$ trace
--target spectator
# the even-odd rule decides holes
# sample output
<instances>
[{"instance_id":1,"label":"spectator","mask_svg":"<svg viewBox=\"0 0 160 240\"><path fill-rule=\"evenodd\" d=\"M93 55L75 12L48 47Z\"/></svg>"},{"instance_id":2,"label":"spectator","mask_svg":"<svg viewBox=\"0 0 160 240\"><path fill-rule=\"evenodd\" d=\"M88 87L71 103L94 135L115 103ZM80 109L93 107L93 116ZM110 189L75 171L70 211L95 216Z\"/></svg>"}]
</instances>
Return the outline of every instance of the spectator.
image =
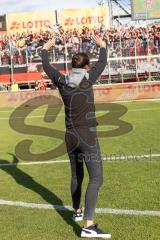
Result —
<instances>
[{"instance_id":1,"label":"spectator","mask_svg":"<svg viewBox=\"0 0 160 240\"><path fill-rule=\"evenodd\" d=\"M12 92L16 92L19 91L19 88L17 83L15 82L13 82L11 86L11 90Z\"/></svg>"},{"instance_id":2,"label":"spectator","mask_svg":"<svg viewBox=\"0 0 160 240\"><path fill-rule=\"evenodd\" d=\"M77 29L64 31L62 27L60 29L60 33L57 33L56 38L56 45L54 55L56 61L60 60L64 55L67 47L68 53L68 57L71 58L74 53L82 50L83 51L88 53L94 57L98 54L98 50L96 46L92 43L92 33L97 34L102 37L108 46L109 56L113 58L115 57L140 56L145 56L149 54L160 54L160 27L153 25L145 27L138 27L123 25L125 26L113 27L109 30L105 30L103 25L100 29L93 28L92 30L84 26L81 30ZM26 62L26 57L30 61L39 56L44 43L50 39L53 35L48 31L41 31L36 33L28 32L20 34L19 33L11 35L4 35L0 37L0 65L5 64L9 64L10 60L10 53L14 54L13 55L13 64L22 64ZM53 50L52 53L53 56Z\"/></svg>"},{"instance_id":3,"label":"spectator","mask_svg":"<svg viewBox=\"0 0 160 240\"><path fill-rule=\"evenodd\" d=\"M38 85L38 89L41 91L46 91L46 84L43 80L39 82Z\"/></svg>"}]
</instances>

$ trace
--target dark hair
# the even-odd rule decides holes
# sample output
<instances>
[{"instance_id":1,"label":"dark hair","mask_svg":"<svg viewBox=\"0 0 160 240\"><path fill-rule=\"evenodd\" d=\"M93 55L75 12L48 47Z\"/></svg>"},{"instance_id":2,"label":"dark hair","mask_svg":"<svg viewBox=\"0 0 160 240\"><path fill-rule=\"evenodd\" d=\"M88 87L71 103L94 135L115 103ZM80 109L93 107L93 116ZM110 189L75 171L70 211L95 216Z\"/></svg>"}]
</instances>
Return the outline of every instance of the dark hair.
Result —
<instances>
[{"instance_id":1,"label":"dark hair","mask_svg":"<svg viewBox=\"0 0 160 240\"><path fill-rule=\"evenodd\" d=\"M85 53L78 53L74 55L72 59L72 68L83 68L86 66L84 65L89 65L90 62L89 59L88 55Z\"/></svg>"}]
</instances>

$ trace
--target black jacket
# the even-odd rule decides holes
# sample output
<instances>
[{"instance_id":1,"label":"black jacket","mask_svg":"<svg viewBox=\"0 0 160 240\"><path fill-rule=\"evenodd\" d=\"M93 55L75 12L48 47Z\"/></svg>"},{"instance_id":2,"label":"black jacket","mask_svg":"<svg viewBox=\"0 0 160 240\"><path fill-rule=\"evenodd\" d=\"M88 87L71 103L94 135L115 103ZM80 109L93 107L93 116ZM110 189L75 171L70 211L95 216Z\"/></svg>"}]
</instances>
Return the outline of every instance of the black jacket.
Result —
<instances>
[{"instance_id":1,"label":"black jacket","mask_svg":"<svg viewBox=\"0 0 160 240\"><path fill-rule=\"evenodd\" d=\"M66 128L68 129L76 127L84 126L93 127L98 125L95 115L95 107L94 100L93 85L99 76L100 76L104 69L107 63L107 52L105 48L101 48L98 62L91 69L88 73L89 73L89 79L84 78L79 86L80 87L72 88L67 85L67 78L49 64L48 52L46 50L42 50L42 58L43 68L47 75L58 88L64 103L65 107L65 116Z\"/></svg>"}]
</instances>

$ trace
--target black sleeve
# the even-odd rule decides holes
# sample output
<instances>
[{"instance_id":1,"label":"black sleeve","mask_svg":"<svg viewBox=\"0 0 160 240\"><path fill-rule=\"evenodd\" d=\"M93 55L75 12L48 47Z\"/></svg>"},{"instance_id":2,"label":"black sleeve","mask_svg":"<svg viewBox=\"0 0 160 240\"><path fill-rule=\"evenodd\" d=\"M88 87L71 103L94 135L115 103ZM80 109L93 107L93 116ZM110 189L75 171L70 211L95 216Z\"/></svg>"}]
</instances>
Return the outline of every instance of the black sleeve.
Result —
<instances>
[{"instance_id":1,"label":"black sleeve","mask_svg":"<svg viewBox=\"0 0 160 240\"><path fill-rule=\"evenodd\" d=\"M44 50L43 48L42 53L42 62L43 68L48 77L49 77L56 86L58 86L58 85L62 78L63 80L64 78L64 74L63 76L60 72L50 65L49 61L48 54L47 50Z\"/></svg>"},{"instance_id":2,"label":"black sleeve","mask_svg":"<svg viewBox=\"0 0 160 240\"><path fill-rule=\"evenodd\" d=\"M100 53L98 61L92 68L89 72L89 79L93 84L97 79L100 75L101 75L105 68L107 64L107 52L106 48L100 48Z\"/></svg>"}]
</instances>

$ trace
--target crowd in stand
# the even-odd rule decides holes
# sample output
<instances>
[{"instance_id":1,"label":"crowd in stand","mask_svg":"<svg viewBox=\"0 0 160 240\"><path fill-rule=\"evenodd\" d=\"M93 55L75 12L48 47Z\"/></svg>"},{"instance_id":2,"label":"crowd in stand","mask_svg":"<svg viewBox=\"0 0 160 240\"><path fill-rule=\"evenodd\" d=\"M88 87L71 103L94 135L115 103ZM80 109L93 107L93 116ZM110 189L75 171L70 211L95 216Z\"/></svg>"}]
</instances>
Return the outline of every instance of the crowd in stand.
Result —
<instances>
[{"instance_id":1,"label":"crowd in stand","mask_svg":"<svg viewBox=\"0 0 160 240\"><path fill-rule=\"evenodd\" d=\"M83 51L88 53L94 57L96 57L98 52L97 48L94 44L92 40L92 34L98 34L105 40L108 47L110 57L138 56L160 54L160 27L155 25L144 27L138 27L130 26L124 25L126 26L114 27L109 30L106 30L102 28L98 30L96 29L89 29L85 27L81 30L76 30L78 29L64 31L62 27L60 32L56 34L56 39L55 43L56 47L54 51L54 60L57 61L65 54L67 48L67 54L70 58L75 52L79 51ZM21 64L33 61L35 57L39 56L44 43L49 39L52 38L52 33L48 31L43 32L41 30L39 33L35 33L29 32L21 34L6 35L0 36L0 65L9 64L10 62L10 55L13 55L13 64Z\"/></svg>"}]
</instances>

